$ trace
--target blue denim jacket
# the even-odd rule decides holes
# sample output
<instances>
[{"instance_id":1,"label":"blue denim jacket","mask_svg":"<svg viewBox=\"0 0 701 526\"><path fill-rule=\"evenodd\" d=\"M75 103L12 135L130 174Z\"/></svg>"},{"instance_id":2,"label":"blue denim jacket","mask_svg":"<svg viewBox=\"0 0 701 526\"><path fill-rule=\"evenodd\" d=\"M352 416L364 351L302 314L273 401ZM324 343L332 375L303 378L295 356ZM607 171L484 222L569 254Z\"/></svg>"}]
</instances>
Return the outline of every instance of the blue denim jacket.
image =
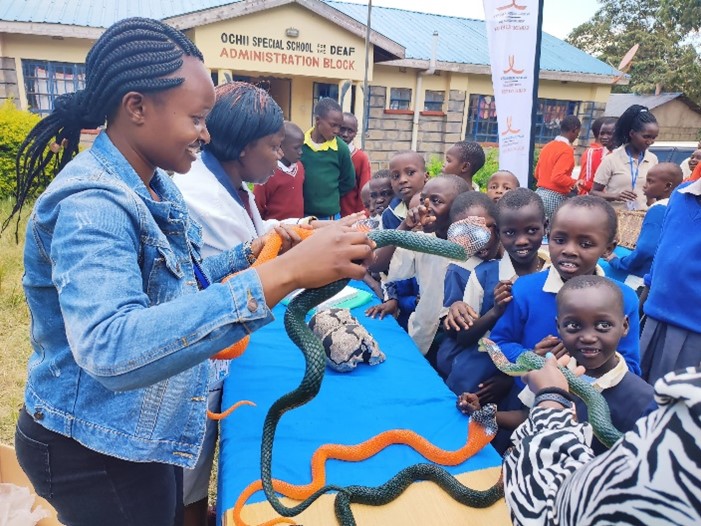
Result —
<instances>
[{"instance_id":1,"label":"blue denim jacket","mask_svg":"<svg viewBox=\"0 0 701 526\"><path fill-rule=\"evenodd\" d=\"M248 268L241 246L202 261L199 254L200 228L189 217L180 192L165 173L158 170L150 184L162 200L154 201L140 178L104 132L97 137L91 149L80 154L66 166L37 201L27 227L23 283L31 317L31 343L34 351L29 360L25 400L27 410L43 427L73 438L91 449L126 460L159 462L193 467L203 441L207 396L207 358L272 320L257 273ZM198 291L193 265L193 257L213 284L202 291ZM224 284L218 283L226 274L245 270Z\"/></svg>"}]
</instances>

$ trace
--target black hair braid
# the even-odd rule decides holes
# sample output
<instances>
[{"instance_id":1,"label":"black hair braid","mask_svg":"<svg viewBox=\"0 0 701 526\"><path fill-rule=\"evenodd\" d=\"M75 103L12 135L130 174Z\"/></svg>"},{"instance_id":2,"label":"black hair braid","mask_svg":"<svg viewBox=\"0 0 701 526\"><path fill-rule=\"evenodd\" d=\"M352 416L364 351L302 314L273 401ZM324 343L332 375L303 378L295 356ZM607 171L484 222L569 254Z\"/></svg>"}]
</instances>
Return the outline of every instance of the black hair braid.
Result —
<instances>
[{"instance_id":1,"label":"black hair braid","mask_svg":"<svg viewBox=\"0 0 701 526\"><path fill-rule=\"evenodd\" d=\"M104 124L125 94L131 91L154 92L170 89L181 84L185 78L170 76L181 68L184 54L204 61L201 52L182 32L158 20L137 17L122 20L110 26L95 43L87 55L85 89L59 96L55 99L52 113L36 124L21 144L15 160L16 179L15 204L9 216L3 223L0 232L5 230L14 216L18 216L15 236L17 240L22 208L27 199L31 198L40 186L56 175L78 152L80 133L83 128L95 128Z\"/></svg>"},{"instance_id":2,"label":"black hair braid","mask_svg":"<svg viewBox=\"0 0 701 526\"><path fill-rule=\"evenodd\" d=\"M641 131L646 124L652 123L656 124L657 120L647 107L635 104L628 107L618 119L615 126L613 138L615 146L618 147L630 142L630 131Z\"/></svg>"}]
</instances>

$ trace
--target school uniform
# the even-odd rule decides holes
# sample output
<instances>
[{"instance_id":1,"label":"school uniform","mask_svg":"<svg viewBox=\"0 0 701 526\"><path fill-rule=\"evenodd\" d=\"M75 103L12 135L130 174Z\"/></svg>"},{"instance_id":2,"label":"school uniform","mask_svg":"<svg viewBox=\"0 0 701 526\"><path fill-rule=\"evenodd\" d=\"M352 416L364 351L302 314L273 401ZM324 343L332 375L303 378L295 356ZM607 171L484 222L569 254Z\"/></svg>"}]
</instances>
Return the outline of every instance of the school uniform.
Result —
<instances>
[{"instance_id":1,"label":"school uniform","mask_svg":"<svg viewBox=\"0 0 701 526\"><path fill-rule=\"evenodd\" d=\"M260 216L264 219L270 219L283 220L291 218L300 218L304 216L304 209L303 186L305 177L304 166L298 161L288 166L278 160L278 166L271 177L263 185L255 185L253 191Z\"/></svg>"},{"instance_id":2,"label":"school uniform","mask_svg":"<svg viewBox=\"0 0 701 526\"><path fill-rule=\"evenodd\" d=\"M431 254L420 253L397 247L392 258L388 272L387 281L394 281L415 277L421 292L421 298L408 321L408 332L423 355L426 355L432 343L438 328L443 307L443 289L440 285L444 279L447 267L453 260L444 257Z\"/></svg>"},{"instance_id":3,"label":"school uniform","mask_svg":"<svg viewBox=\"0 0 701 526\"><path fill-rule=\"evenodd\" d=\"M537 184L536 192L542 199L546 212L546 216L549 220L558 206L566 200L575 183L572 177L573 170L575 165L574 150L569 140L559 134L554 140L546 144L541 151L534 173Z\"/></svg>"},{"instance_id":4,"label":"school uniform","mask_svg":"<svg viewBox=\"0 0 701 526\"><path fill-rule=\"evenodd\" d=\"M358 212L364 211L364 205L360 194L364 185L370 181L372 175L370 161L366 152L352 144L348 145L355 174L356 181L353 189L341 197L340 203L341 215L343 217Z\"/></svg>"},{"instance_id":5,"label":"school uniform","mask_svg":"<svg viewBox=\"0 0 701 526\"><path fill-rule=\"evenodd\" d=\"M591 382L591 386L602 395L607 402L610 410L613 425L621 432L625 433L635 428L635 424L638 419L646 416L657 407L654 401L654 388L638 376L630 373L622 356L617 353L619 360L616 366L610 371ZM575 404L578 421L583 422L588 421L588 413L586 405L581 399L577 398ZM608 449L594 436L591 446L596 455L604 453ZM590 378L584 375L584 379Z\"/></svg>"},{"instance_id":6,"label":"school uniform","mask_svg":"<svg viewBox=\"0 0 701 526\"><path fill-rule=\"evenodd\" d=\"M398 197L394 197L391 201L387 208L383 211L381 225L383 229L396 229L406 217L408 212L408 208L404 202Z\"/></svg>"},{"instance_id":7,"label":"school uniform","mask_svg":"<svg viewBox=\"0 0 701 526\"><path fill-rule=\"evenodd\" d=\"M513 285L512 292L513 298L491 332L491 338L500 348L509 361L515 362L519 355L528 350L533 350L536 344L549 335L558 336L556 320L557 312L556 295L565 283L553 266L548 269L522 277ZM614 281L622 290L624 302L624 311L629 319L630 326L627 336L621 339L618 350L624 358L630 371L635 374L640 375L638 298L634 291L625 284ZM596 275L604 276L602 269L596 266Z\"/></svg>"},{"instance_id":8,"label":"school uniform","mask_svg":"<svg viewBox=\"0 0 701 526\"><path fill-rule=\"evenodd\" d=\"M579 195L587 195L592 189L595 174L604 157L610 153L608 148L594 141L584 152L581 157L580 163L581 169L579 177Z\"/></svg>"},{"instance_id":9,"label":"school uniform","mask_svg":"<svg viewBox=\"0 0 701 526\"><path fill-rule=\"evenodd\" d=\"M671 196L664 220L659 243L651 271L650 290L644 309L647 318L641 339L643 378L652 384L668 372L686 367L698 366L701 361L701 268L696 259L701 250L701 179L680 186Z\"/></svg>"},{"instance_id":10,"label":"school uniform","mask_svg":"<svg viewBox=\"0 0 701 526\"><path fill-rule=\"evenodd\" d=\"M649 169L658 164L658 159L649 149L645 151L642 158L635 158L629 155L624 145L612 151L609 155L605 156L595 174L594 182L603 185L606 192L615 194L627 190L634 190L638 197L634 205L639 209L647 209L646 198L642 191ZM611 201L610 204L616 209L625 209L629 206L626 202L618 201Z\"/></svg>"}]
</instances>

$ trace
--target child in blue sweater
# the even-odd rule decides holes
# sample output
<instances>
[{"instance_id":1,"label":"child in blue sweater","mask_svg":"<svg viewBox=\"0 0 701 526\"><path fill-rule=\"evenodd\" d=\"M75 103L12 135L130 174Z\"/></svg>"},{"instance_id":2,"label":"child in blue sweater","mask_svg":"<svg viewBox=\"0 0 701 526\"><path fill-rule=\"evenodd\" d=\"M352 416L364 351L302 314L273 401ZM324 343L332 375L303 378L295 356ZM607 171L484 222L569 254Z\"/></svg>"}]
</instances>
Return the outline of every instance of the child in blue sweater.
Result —
<instances>
[{"instance_id":1,"label":"child in blue sweater","mask_svg":"<svg viewBox=\"0 0 701 526\"><path fill-rule=\"evenodd\" d=\"M649 278L645 278L649 287L649 295L643 309L647 317L641 339L643 378L652 384L668 372L687 367L698 366L701 361L701 265L697 262L701 251L701 179L681 186L670 198L663 224L659 243Z\"/></svg>"},{"instance_id":2,"label":"child in blue sweater","mask_svg":"<svg viewBox=\"0 0 701 526\"><path fill-rule=\"evenodd\" d=\"M635 249L629 254L621 258L613 254L605 258L613 269L638 278L637 280L626 279L626 282L636 289L642 285L643 277L650 271L657 246L659 242L663 221L670 195L682 183L682 171L679 165L667 162L658 164L651 168L647 174L643 192L648 200L655 200L647 211L637 240Z\"/></svg>"},{"instance_id":3,"label":"child in blue sweater","mask_svg":"<svg viewBox=\"0 0 701 526\"><path fill-rule=\"evenodd\" d=\"M511 289L517 278L540 271L546 261L539 255L546 224L543 203L536 193L526 188L517 188L506 193L497 203L497 232L505 253L502 258L480 263L470 275L466 285L459 293L461 297L452 304L444 325L449 334L440 347L444 354L452 357L446 381L447 385L457 394L464 392L476 392L483 403L498 402L509 390L513 382L510 378L499 373L487 355L478 351L476 342L492 329L512 298ZM464 318L478 312L480 317L473 316L472 326L468 326ZM452 342L451 353L446 352Z\"/></svg>"},{"instance_id":4,"label":"child in blue sweater","mask_svg":"<svg viewBox=\"0 0 701 526\"><path fill-rule=\"evenodd\" d=\"M576 276L603 273L597 265L598 258L610 255L616 245L617 219L614 209L602 198L591 196L576 196L562 203L553 214L549 246L551 265L549 269L520 278L512 287L513 298L491 332L491 337L501 348L507 358L513 362L519 355L527 350L532 350L541 355L551 352L558 357L567 352L557 335L555 297L566 281ZM625 312L630 321L630 329L627 335L621 339L619 351L633 373L640 375L639 344L638 302L636 293L627 285L617 282L623 292Z\"/></svg>"}]
</instances>

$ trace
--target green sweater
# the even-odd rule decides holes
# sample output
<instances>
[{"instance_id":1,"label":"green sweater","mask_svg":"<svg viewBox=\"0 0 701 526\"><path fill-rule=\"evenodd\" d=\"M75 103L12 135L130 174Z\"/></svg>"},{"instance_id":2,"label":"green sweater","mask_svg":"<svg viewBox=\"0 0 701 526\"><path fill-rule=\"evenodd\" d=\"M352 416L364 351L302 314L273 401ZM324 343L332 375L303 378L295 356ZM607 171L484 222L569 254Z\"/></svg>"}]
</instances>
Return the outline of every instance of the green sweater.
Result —
<instances>
[{"instance_id":1,"label":"green sweater","mask_svg":"<svg viewBox=\"0 0 701 526\"><path fill-rule=\"evenodd\" d=\"M336 138L337 150L329 148L315 151L307 144L303 144L301 161L305 171L305 178L303 187L305 215L324 216L332 216L340 212L340 197L354 189L356 181L355 171L351 159L349 148L342 140Z\"/></svg>"}]
</instances>

